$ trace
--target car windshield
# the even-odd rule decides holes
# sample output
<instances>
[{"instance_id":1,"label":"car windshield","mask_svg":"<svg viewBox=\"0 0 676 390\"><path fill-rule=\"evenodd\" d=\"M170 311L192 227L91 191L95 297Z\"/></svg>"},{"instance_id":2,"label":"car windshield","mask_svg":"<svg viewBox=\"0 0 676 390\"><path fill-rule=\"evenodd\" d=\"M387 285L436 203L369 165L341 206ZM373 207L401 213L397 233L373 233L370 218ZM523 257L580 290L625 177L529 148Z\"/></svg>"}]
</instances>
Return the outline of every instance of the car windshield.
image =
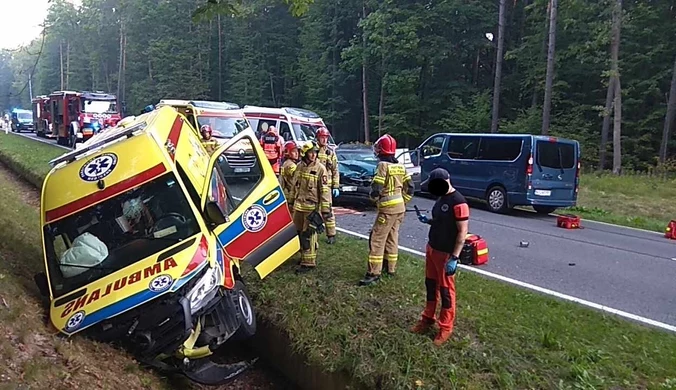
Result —
<instances>
[{"instance_id":1,"label":"car windshield","mask_svg":"<svg viewBox=\"0 0 676 390\"><path fill-rule=\"evenodd\" d=\"M110 114L117 113L117 108L116 101L96 100L83 100L83 111L87 113L96 113L101 114L106 113Z\"/></svg>"},{"instance_id":2,"label":"car windshield","mask_svg":"<svg viewBox=\"0 0 676 390\"><path fill-rule=\"evenodd\" d=\"M298 141L308 141L317 139L315 135L317 131L321 127L320 125L316 125L302 124L294 123L293 127L297 142ZM332 136L329 136L329 144L336 144Z\"/></svg>"},{"instance_id":3,"label":"car windshield","mask_svg":"<svg viewBox=\"0 0 676 390\"><path fill-rule=\"evenodd\" d=\"M23 112L17 114L18 119L21 120L28 121L33 119L32 117L32 113L23 113Z\"/></svg>"},{"instance_id":4,"label":"car windshield","mask_svg":"<svg viewBox=\"0 0 676 390\"><path fill-rule=\"evenodd\" d=\"M147 183L62 219L44 226L45 250L52 289L55 296L60 296L124 268L150 256L200 232L199 226L183 192L172 173L168 173Z\"/></svg>"},{"instance_id":5,"label":"car windshield","mask_svg":"<svg viewBox=\"0 0 676 390\"><path fill-rule=\"evenodd\" d=\"M206 125L210 125L213 132L213 137L220 138L231 138L245 129L249 128L249 124L245 118L220 117L218 116L206 116L202 115L198 117L198 123L199 127Z\"/></svg>"},{"instance_id":6,"label":"car windshield","mask_svg":"<svg viewBox=\"0 0 676 390\"><path fill-rule=\"evenodd\" d=\"M336 153L339 160L354 160L366 162L377 163L377 159L374 154L372 150L367 149L363 150L359 150L345 151L338 150Z\"/></svg>"}]
</instances>

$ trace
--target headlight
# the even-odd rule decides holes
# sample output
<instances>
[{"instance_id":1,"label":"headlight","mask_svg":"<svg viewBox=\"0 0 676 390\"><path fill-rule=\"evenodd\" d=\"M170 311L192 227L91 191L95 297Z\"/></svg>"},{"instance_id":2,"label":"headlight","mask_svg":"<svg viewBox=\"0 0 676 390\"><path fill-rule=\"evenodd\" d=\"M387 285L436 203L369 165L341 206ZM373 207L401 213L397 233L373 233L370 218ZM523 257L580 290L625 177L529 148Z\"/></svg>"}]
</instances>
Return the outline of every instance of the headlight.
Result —
<instances>
[{"instance_id":1,"label":"headlight","mask_svg":"<svg viewBox=\"0 0 676 390\"><path fill-rule=\"evenodd\" d=\"M83 119L83 123L87 124L90 123L91 119L88 117L84 117Z\"/></svg>"},{"instance_id":2,"label":"headlight","mask_svg":"<svg viewBox=\"0 0 676 390\"><path fill-rule=\"evenodd\" d=\"M197 312L209 302L208 298L212 292L215 292L216 288L222 279L221 267L217 265L213 267L208 266L209 267L202 278L194 286L187 295L190 305L192 315Z\"/></svg>"}]
</instances>

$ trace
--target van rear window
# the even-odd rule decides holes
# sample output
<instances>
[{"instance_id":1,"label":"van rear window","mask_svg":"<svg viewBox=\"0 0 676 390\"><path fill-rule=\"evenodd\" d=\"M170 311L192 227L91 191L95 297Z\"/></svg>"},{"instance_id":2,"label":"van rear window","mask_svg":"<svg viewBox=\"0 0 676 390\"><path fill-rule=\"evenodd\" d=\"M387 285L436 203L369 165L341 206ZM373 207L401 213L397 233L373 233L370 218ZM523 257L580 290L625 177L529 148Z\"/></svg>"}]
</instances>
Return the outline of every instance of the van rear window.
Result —
<instances>
[{"instance_id":1,"label":"van rear window","mask_svg":"<svg viewBox=\"0 0 676 390\"><path fill-rule=\"evenodd\" d=\"M575 167L576 154L574 144L543 141L538 141L536 148L537 162L540 166L557 169L571 169Z\"/></svg>"}]
</instances>

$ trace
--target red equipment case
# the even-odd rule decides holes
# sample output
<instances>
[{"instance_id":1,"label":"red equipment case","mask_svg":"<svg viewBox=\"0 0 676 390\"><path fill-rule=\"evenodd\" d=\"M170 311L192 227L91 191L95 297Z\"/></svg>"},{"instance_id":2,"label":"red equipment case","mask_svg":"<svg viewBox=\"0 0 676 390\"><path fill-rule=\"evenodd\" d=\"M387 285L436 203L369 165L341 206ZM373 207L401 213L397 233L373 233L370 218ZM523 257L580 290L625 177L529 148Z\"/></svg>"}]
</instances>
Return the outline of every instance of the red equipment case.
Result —
<instances>
[{"instance_id":1,"label":"red equipment case","mask_svg":"<svg viewBox=\"0 0 676 390\"><path fill-rule=\"evenodd\" d=\"M676 220L671 220L667 226L665 230L665 237L669 239L673 239L676 240Z\"/></svg>"},{"instance_id":2,"label":"red equipment case","mask_svg":"<svg viewBox=\"0 0 676 390\"><path fill-rule=\"evenodd\" d=\"M465 243L460 256L460 263L468 265L481 265L487 263L489 258L487 244L485 240L478 235L472 234L468 234L466 238Z\"/></svg>"},{"instance_id":3,"label":"red equipment case","mask_svg":"<svg viewBox=\"0 0 676 390\"><path fill-rule=\"evenodd\" d=\"M557 226L562 228L569 229L576 229L581 228L580 221L580 217L572 214L568 214L566 215L561 215L557 217Z\"/></svg>"}]
</instances>

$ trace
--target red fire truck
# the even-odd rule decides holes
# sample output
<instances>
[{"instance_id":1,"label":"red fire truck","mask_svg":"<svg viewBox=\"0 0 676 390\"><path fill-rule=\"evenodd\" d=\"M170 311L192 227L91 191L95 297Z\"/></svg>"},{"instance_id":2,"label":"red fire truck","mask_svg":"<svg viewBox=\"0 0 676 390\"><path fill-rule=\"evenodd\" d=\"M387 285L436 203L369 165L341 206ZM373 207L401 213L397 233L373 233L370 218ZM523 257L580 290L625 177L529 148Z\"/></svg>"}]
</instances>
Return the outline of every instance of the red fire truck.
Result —
<instances>
[{"instance_id":1,"label":"red fire truck","mask_svg":"<svg viewBox=\"0 0 676 390\"><path fill-rule=\"evenodd\" d=\"M108 127L114 127L121 119L118 102L115 95L97 92L56 91L49 95L49 106L51 131L44 130L45 137L55 139L59 145L74 147L76 143L86 141L95 134Z\"/></svg>"},{"instance_id":2,"label":"red fire truck","mask_svg":"<svg viewBox=\"0 0 676 390\"><path fill-rule=\"evenodd\" d=\"M44 95L38 96L32 99L32 103L33 121L35 130L37 135L41 137L44 137L46 133L50 132L50 120L49 97Z\"/></svg>"}]
</instances>

